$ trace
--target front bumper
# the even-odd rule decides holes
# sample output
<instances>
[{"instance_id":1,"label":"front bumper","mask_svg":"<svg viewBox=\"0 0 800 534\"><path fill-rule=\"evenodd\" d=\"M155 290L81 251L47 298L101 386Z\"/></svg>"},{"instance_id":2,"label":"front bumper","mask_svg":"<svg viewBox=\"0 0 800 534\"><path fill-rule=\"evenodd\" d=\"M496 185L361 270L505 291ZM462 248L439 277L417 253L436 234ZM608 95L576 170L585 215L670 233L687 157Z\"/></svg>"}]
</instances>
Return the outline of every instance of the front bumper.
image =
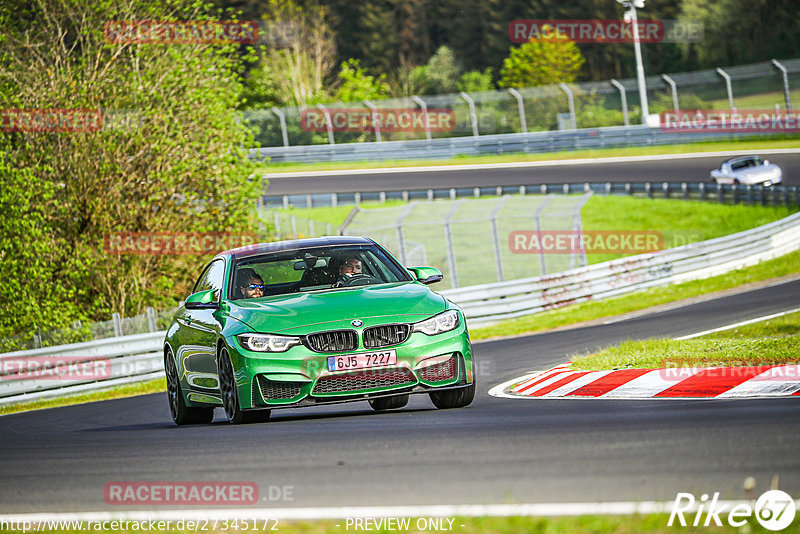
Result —
<instances>
[{"instance_id":1,"label":"front bumper","mask_svg":"<svg viewBox=\"0 0 800 534\"><path fill-rule=\"evenodd\" d=\"M283 353L260 353L246 350L235 340L228 340L230 353L236 372L239 397L243 409L295 407L354 401L388 395L420 393L468 386L474 382L474 375L470 341L463 322L453 331L431 336L413 332L405 342L378 350L392 349L396 351L397 363L391 366L373 367L359 370L330 372L327 367L327 357L341 354L315 352L304 346L296 346ZM377 351L365 349L360 341L358 348L346 354L357 354Z\"/></svg>"}]
</instances>

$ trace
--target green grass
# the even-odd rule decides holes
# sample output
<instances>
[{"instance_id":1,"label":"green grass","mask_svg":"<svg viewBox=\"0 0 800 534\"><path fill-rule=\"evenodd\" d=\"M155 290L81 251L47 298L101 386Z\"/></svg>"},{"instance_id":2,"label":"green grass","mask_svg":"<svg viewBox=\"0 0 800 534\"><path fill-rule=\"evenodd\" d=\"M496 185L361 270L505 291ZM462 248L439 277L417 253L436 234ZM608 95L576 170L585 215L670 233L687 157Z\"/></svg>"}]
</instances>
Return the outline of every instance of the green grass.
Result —
<instances>
[{"instance_id":1,"label":"green grass","mask_svg":"<svg viewBox=\"0 0 800 534\"><path fill-rule=\"evenodd\" d=\"M129 385L113 387L106 390L59 398L45 400L25 402L9 405L0 406L0 414L5 414L70 405L141 395L166 391L166 379L162 378Z\"/></svg>"},{"instance_id":2,"label":"green grass","mask_svg":"<svg viewBox=\"0 0 800 534\"><path fill-rule=\"evenodd\" d=\"M780 105L782 111L785 111L785 100L783 92L769 92L740 97L736 95L734 89L734 103L737 109L741 111L748 110L774 110L776 103ZM717 110L729 108L729 102L727 98L712 100L709 109L713 109ZM792 90L789 95L793 103L800 101L800 90Z\"/></svg>"},{"instance_id":3,"label":"green grass","mask_svg":"<svg viewBox=\"0 0 800 534\"><path fill-rule=\"evenodd\" d=\"M593 196L581 211L583 230L656 230L664 236L664 249L732 234L763 225L785 217L794 212L796 208L735 205L722 205L708 202L637 198L617 196ZM586 257L589 265L618 258L625 255L591 254Z\"/></svg>"},{"instance_id":4,"label":"green grass","mask_svg":"<svg viewBox=\"0 0 800 534\"><path fill-rule=\"evenodd\" d=\"M693 513L683 515L690 526L682 527L676 523L668 528L669 514L633 515L593 515L570 517L532 517L524 516L502 517L466 517L445 518L444 524L448 525L447 519L453 519L451 532L458 534L590 534L599 533L630 534L673 534L677 532L690 534L705 533L746 533L759 534L768 532L752 517L747 520L747 530L731 527L727 522L727 516L724 511L719 517L724 526L692 527ZM357 529L352 524L348 527L345 519L314 521L278 521L276 530L284 534L342 534L350 532L405 533L445 532L420 523L417 530L417 518L410 518L410 528L390 530L375 527L371 522L371 530ZM252 529L253 521L248 522L248 528L241 528L246 522L239 522L240 528L236 529L231 521L226 529L221 528L222 520L218 522L217 528L213 528L214 520L209 520L207 528L199 531L213 533L244 532L271 532L276 520L267 521L267 529L260 529L264 520L258 520L256 529ZM98 529L87 528L83 530L67 529L48 529L47 532L74 534L81 532L104 532ZM795 521L781 533L792 534L800 533L800 521ZM161 532L182 533L197 532L197 530L168 529ZM138 532L147 531L133 528L128 530L116 530L116 532ZM16 530L0 530L0 532L21 532ZM90 527L96 523L83 522ZM700 521L705 521L705 513Z\"/></svg>"},{"instance_id":5,"label":"green grass","mask_svg":"<svg viewBox=\"0 0 800 534\"><path fill-rule=\"evenodd\" d=\"M558 309L500 322L490 326L470 329L470 336L474 340L539 332L615 316L681 300L737 287L745 284L768 280L800 272L800 250L795 252L745 268L702 280L696 280L637 292L617 297L566 306Z\"/></svg>"},{"instance_id":6,"label":"green grass","mask_svg":"<svg viewBox=\"0 0 800 534\"><path fill-rule=\"evenodd\" d=\"M602 350L594 354L573 356L573 367L582 370L596 370L634 368L710 367L721 366L732 367L779 364L800 364L800 312L696 338L684 340L662 339L630 340L619 345Z\"/></svg>"},{"instance_id":7,"label":"green grass","mask_svg":"<svg viewBox=\"0 0 800 534\"><path fill-rule=\"evenodd\" d=\"M518 153L503 155L471 156L459 156L451 159L417 160L397 160L373 162L322 163L267 163L258 165L255 172L268 173L361 169L425 166L444 166L468 164L484 164L608 157L673 154L741 150L757 152L763 150L800 147L800 136L777 135L769 138L759 138L731 141L719 141L648 147L630 147L538 153L534 154Z\"/></svg>"}]
</instances>

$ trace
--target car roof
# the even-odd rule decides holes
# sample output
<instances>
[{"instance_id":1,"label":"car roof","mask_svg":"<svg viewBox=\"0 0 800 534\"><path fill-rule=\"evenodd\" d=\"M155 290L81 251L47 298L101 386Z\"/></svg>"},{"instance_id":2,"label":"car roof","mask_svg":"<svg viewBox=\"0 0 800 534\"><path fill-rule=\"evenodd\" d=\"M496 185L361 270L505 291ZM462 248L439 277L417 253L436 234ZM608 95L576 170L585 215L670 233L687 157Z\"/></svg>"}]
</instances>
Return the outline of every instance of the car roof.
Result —
<instances>
[{"instance_id":1,"label":"car roof","mask_svg":"<svg viewBox=\"0 0 800 534\"><path fill-rule=\"evenodd\" d=\"M743 156L738 156L724 161L723 163L732 163L737 161L753 159L757 158L762 160L764 159L760 156L756 155L747 155Z\"/></svg>"},{"instance_id":2,"label":"car roof","mask_svg":"<svg viewBox=\"0 0 800 534\"><path fill-rule=\"evenodd\" d=\"M226 251L220 252L217 257L229 256L234 259L239 259L269 253L279 252L324 246L336 246L355 245L374 244L374 241L365 237L343 236L327 236L321 237L263 243L249 245Z\"/></svg>"}]
</instances>

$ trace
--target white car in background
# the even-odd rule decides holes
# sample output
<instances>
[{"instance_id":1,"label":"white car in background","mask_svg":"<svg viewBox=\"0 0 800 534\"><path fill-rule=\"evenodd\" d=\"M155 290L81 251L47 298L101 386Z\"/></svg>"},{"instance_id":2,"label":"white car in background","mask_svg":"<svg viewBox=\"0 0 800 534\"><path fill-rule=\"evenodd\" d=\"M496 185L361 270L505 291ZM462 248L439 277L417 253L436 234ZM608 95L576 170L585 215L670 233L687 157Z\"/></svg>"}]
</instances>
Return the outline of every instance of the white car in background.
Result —
<instances>
[{"instance_id":1,"label":"white car in background","mask_svg":"<svg viewBox=\"0 0 800 534\"><path fill-rule=\"evenodd\" d=\"M782 182L782 172L779 166L766 160L754 155L736 157L725 161L721 164L719 169L715 169L710 172L711 178L718 184L732 184L755 185L761 184L768 186Z\"/></svg>"}]
</instances>

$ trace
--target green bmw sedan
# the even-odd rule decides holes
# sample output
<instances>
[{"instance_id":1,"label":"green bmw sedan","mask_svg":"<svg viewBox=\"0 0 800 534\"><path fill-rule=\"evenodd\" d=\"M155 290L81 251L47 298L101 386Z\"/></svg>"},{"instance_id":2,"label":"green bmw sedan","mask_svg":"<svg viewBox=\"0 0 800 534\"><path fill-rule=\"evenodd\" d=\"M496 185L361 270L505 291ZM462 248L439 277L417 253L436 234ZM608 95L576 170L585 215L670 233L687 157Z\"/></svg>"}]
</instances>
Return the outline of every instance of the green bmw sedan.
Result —
<instances>
[{"instance_id":1,"label":"green bmw sedan","mask_svg":"<svg viewBox=\"0 0 800 534\"><path fill-rule=\"evenodd\" d=\"M354 237L326 237L260 244L219 253L204 269L184 305L177 311L164 339L164 357L170 413L176 424L211 423L215 406L222 406L229 423L262 422L268 420L272 409L367 400L372 408L379 411L405 407L411 393L427 393L437 408L465 407L472 402L476 390L470 341L462 310L426 286L442 279L442 274L433 267L404 267L386 250L370 239Z\"/></svg>"}]
</instances>

